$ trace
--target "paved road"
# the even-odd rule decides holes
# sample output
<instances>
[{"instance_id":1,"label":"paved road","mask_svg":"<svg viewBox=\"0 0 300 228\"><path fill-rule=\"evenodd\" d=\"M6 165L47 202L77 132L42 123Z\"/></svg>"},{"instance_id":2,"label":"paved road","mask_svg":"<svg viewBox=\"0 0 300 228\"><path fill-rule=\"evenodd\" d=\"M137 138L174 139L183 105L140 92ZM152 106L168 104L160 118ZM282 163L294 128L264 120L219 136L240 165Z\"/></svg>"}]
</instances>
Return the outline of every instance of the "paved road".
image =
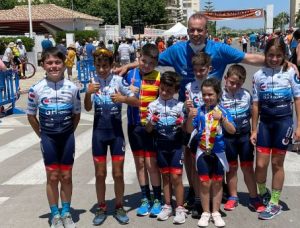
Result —
<instances>
[{"instance_id":1,"label":"paved road","mask_svg":"<svg viewBox=\"0 0 300 228\"><path fill-rule=\"evenodd\" d=\"M1 119L0 128L0 227L6 228L11 227L15 228L32 227L48 227L49 210L45 193L45 174L39 144L39 140L32 131L24 115L13 115ZM247 197L246 188L239 172L239 196L242 202L235 211L224 214L227 227L270 227L274 228L281 227L286 227L290 228L299 227L297 220L300 213L300 197L299 193L300 187L300 154L289 152L285 161L286 175L285 186L282 195L282 204L284 208L284 212L272 221L261 221L257 219L257 214L247 209ZM95 210L96 198L94 184L94 171L91 152L92 123L93 119L92 113L83 112L76 136L76 154L73 174L74 178L73 207L73 217L78 227L92 227L91 221ZM135 174L134 163L130 149L127 144L126 148L125 179L126 186L125 193L125 207L129 210L130 222L129 227L173 227L172 218L165 222L159 222L154 219L136 217L135 210L139 200L139 189ZM113 211L113 181L110 171L107 178L107 197L110 215ZM248 76L245 88L251 88L251 76L258 68L247 66ZM120 227L111 215L109 217L102 227ZM186 222L182 227L197 227L197 221L189 216ZM26 94L23 94L16 105L23 110L26 106ZM21 82L24 88L30 82ZM111 161L108 159L108 171L111 167ZM124 129L126 129L126 120L124 119ZM187 184L186 176L183 183ZM212 223L209 227L214 227Z\"/></svg>"}]
</instances>

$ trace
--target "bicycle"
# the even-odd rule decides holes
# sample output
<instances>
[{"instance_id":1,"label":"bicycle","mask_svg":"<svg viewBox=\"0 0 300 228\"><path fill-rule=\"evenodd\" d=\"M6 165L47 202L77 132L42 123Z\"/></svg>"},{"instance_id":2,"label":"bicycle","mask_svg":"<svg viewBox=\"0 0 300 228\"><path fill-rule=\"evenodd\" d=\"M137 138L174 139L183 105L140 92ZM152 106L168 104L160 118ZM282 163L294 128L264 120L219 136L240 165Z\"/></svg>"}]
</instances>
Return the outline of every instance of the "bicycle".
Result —
<instances>
[{"instance_id":1,"label":"bicycle","mask_svg":"<svg viewBox=\"0 0 300 228\"><path fill-rule=\"evenodd\" d=\"M11 68L17 71L17 73L20 79L28 79L34 76L36 72L36 70L35 66L31 63L26 60L28 59L20 59L21 63L23 67L23 72L22 74L18 66L13 61Z\"/></svg>"}]
</instances>

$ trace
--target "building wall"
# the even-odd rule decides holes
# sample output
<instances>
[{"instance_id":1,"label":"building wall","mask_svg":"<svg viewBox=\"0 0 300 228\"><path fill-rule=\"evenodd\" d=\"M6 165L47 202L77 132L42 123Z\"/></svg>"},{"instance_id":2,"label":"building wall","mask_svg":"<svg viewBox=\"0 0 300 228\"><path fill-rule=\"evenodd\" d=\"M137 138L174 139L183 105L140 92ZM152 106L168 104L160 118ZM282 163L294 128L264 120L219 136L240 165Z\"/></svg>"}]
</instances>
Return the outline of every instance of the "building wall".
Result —
<instances>
[{"instance_id":1,"label":"building wall","mask_svg":"<svg viewBox=\"0 0 300 228\"><path fill-rule=\"evenodd\" d=\"M298 12L300 8L300 0L290 0L290 25L291 27L295 27L295 16Z\"/></svg>"},{"instance_id":2,"label":"building wall","mask_svg":"<svg viewBox=\"0 0 300 228\"><path fill-rule=\"evenodd\" d=\"M190 13L194 13L198 11L200 11L200 0L182 0L183 10L183 16L185 21L187 21L188 18Z\"/></svg>"}]
</instances>

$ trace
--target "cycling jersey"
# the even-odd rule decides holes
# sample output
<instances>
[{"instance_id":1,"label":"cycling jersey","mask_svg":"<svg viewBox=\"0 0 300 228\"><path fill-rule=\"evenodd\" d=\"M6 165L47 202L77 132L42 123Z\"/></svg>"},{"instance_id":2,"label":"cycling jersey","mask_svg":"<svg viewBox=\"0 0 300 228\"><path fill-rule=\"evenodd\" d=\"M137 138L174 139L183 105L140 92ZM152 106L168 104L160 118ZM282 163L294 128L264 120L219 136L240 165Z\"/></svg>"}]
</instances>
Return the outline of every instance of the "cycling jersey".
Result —
<instances>
[{"instance_id":1,"label":"cycling jersey","mask_svg":"<svg viewBox=\"0 0 300 228\"><path fill-rule=\"evenodd\" d=\"M141 104L140 107L134 107L128 106L127 113L128 121L128 125L145 125L146 123L147 112L147 108L150 102L154 101L158 95L158 91L160 83L160 72L154 70L151 72L142 76L139 69L135 68L128 72L127 76L123 79L123 84L128 86L131 84L139 89L138 94L135 94L137 98L139 98Z\"/></svg>"},{"instance_id":2,"label":"cycling jersey","mask_svg":"<svg viewBox=\"0 0 300 228\"><path fill-rule=\"evenodd\" d=\"M158 116L158 120L154 127L157 133L157 140L158 146L160 145L169 147L177 144L181 146L182 135L180 130L181 128L181 123L176 123L176 120L183 118L184 114L183 113L183 103L176 100L177 99L164 100L159 97L159 98L149 104L148 109L147 121L151 121L153 115ZM166 141L172 141L174 145L165 145Z\"/></svg>"},{"instance_id":3,"label":"cycling jersey","mask_svg":"<svg viewBox=\"0 0 300 228\"><path fill-rule=\"evenodd\" d=\"M233 118L236 125L236 134L238 134L250 132L251 128L250 124L251 112L252 98L249 92L245 89L241 88L234 94L233 94L229 92L225 89L223 89L223 91L221 99L221 105L228 110Z\"/></svg>"},{"instance_id":4,"label":"cycling jersey","mask_svg":"<svg viewBox=\"0 0 300 228\"><path fill-rule=\"evenodd\" d=\"M293 68L291 68L284 72L282 67L274 69L270 68L263 68L254 74L253 89L253 101L258 101L260 109L260 115L262 118L267 117L275 117L292 116L292 101L293 97L300 97L300 82Z\"/></svg>"},{"instance_id":5,"label":"cycling jersey","mask_svg":"<svg viewBox=\"0 0 300 228\"><path fill-rule=\"evenodd\" d=\"M186 100L188 99L192 100L193 104L193 107L196 108L201 107L199 106L203 105L202 94L201 87L203 80L200 80L196 78L195 81L188 83L185 88L185 92Z\"/></svg>"},{"instance_id":6,"label":"cycling jersey","mask_svg":"<svg viewBox=\"0 0 300 228\"><path fill-rule=\"evenodd\" d=\"M121 113L122 103L114 103L111 98L111 95L119 91L122 95L129 96L134 96L134 95L127 86L123 85L122 81L122 77L115 75L111 74L105 79L100 78L98 76L94 78L96 83L97 81L100 85L99 91L93 94L92 98L94 105L95 114L94 119L94 129L111 129L118 130L122 129L122 122Z\"/></svg>"},{"instance_id":7,"label":"cycling jersey","mask_svg":"<svg viewBox=\"0 0 300 228\"><path fill-rule=\"evenodd\" d=\"M164 66L173 66L176 72L180 75L182 79L179 94L179 100L184 102L185 98L184 92L186 84L194 80L193 68L192 63L192 58L195 54L193 50L190 45L190 41L185 42L179 42L166 49L166 50L159 55L159 65ZM215 42L211 40L207 40L205 46L204 52L210 56L212 60L212 69L209 74L209 76L213 76L221 80L223 76L227 64L238 63L242 61L246 54L230 46L220 42Z\"/></svg>"},{"instance_id":8,"label":"cycling jersey","mask_svg":"<svg viewBox=\"0 0 300 228\"><path fill-rule=\"evenodd\" d=\"M45 78L30 88L28 95L28 103L27 114L34 115L39 111L39 117L40 127L41 131L47 134L53 134L69 132L73 132L73 114L77 114L81 112L81 108L80 95L78 88L70 81L66 79L63 79L57 82L51 81Z\"/></svg>"}]
</instances>

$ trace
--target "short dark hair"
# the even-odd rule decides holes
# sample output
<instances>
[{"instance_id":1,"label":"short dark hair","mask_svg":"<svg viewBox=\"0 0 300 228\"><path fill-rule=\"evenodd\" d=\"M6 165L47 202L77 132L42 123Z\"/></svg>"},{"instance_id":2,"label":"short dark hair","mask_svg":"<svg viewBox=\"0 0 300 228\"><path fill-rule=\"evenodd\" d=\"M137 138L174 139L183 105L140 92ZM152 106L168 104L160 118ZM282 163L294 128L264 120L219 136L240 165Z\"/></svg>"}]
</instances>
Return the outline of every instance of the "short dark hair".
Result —
<instances>
[{"instance_id":1,"label":"short dark hair","mask_svg":"<svg viewBox=\"0 0 300 228\"><path fill-rule=\"evenodd\" d=\"M235 64L231 65L228 69L226 76L227 78L234 75L238 76L239 79L243 81L245 81L246 77L246 70L242 65L238 64Z\"/></svg>"},{"instance_id":2,"label":"short dark hair","mask_svg":"<svg viewBox=\"0 0 300 228\"><path fill-rule=\"evenodd\" d=\"M197 52L192 58L192 65L195 66L193 65L207 66L211 66L211 59L209 55L204 52Z\"/></svg>"},{"instance_id":3,"label":"short dark hair","mask_svg":"<svg viewBox=\"0 0 300 228\"><path fill-rule=\"evenodd\" d=\"M49 48L48 48L42 52L41 58L41 62L44 63L44 61L50 57L51 56L57 57L63 61L64 63L66 59L66 56L56 47L51 47Z\"/></svg>"},{"instance_id":4,"label":"short dark hair","mask_svg":"<svg viewBox=\"0 0 300 228\"><path fill-rule=\"evenodd\" d=\"M189 17L188 22L188 27L189 25L190 20L191 20L200 19L198 20L204 19L206 22L205 28L207 29L208 28L207 25L208 18L202 13L201 12L197 12L193 14Z\"/></svg>"},{"instance_id":5,"label":"short dark hair","mask_svg":"<svg viewBox=\"0 0 300 228\"><path fill-rule=\"evenodd\" d=\"M145 44L142 48L140 53L142 56L146 56L151 58L157 61L158 61L159 51L156 45L154 44L149 43Z\"/></svg>"},{"instance_id":6,"label":"short dark hair","mask_svg":"<svg viewBox=\"0 0 300 228\"><path fill-rule=\"evenodd\" d=\"M293 34L294 39L299 40L300 38L300 29L297 29Z\"/></svg>"},{"instance_id":7,"label":"short dark hair","mask_svg":"<svg viewBox=\"0 0 300 228\"><path fill-rule=\"evenodd\" d=\"M180 80L179 76L176 72L170 71L165 71L161 76L160 80L160 84L163 84L167 86L171 87L175 86L175 90L178 91L180 87Z\"/></svg>"},{"instance_id":8,"label":"short dark hair","mask_svg":"<svg viewBox=\"0 0 300 228\"><path fill-rule=\"evenodd\" d=\"M203 88L204 87L212 87L213 89L216 93L218 97L219 99L220 98L222 94L221 81L216 78L212 77L214 78L209 78L204 80L201 86L201 91ZM218 98L218 103L219 101L219 100Z\"/></svg>"}]
</instances>

